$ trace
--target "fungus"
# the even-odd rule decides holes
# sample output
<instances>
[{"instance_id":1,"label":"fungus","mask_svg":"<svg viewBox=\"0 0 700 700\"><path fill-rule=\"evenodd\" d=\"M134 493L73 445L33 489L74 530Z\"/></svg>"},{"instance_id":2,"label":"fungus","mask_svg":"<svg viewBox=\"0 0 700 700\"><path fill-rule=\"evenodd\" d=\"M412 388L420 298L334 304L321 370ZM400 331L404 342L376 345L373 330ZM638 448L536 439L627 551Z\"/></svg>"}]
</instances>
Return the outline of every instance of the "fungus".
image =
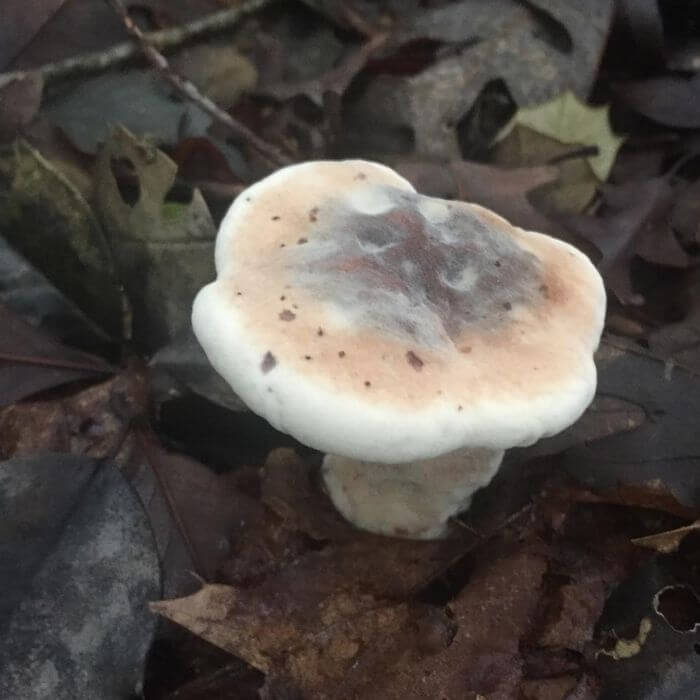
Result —
<instances>
[{"instance_id":1,"label":"fungus","mask_svg":"<svg viewBox=\"0 0 700 700\"><path fill-rule=\"evenodd\" d=\"M597 379L593 357L604 324L605 296L601 278L586 256L563 241L517 228L482 206L421 196L407 181L385 166L362 161L304 163L284 168L252 186L234 202L221 225L216 244L217 280L201 290L194 303L193 327L211 363L251 409L303 443L326 453L322 467L325 489L340 512L358 527L385 534L419 538L441 537L450 517L469 506L474 492L490 482L507 448L525 445L558 432L577 420L593 398ZM279 301L279 284L293 285L303 316L286 309L277 315L269 313ZM335 341L318 347L311 362L304 360L309 338L321 328ZM312 222L307 212L322 208L325 216ZM270 209L279 211L281 219L270 226ZM246 288L246 296L233 303L236 288ZM304 245L280 247L284 240L304 241ZM274 347L274 363L260 361Z\"/></svg>"}]
</instances>

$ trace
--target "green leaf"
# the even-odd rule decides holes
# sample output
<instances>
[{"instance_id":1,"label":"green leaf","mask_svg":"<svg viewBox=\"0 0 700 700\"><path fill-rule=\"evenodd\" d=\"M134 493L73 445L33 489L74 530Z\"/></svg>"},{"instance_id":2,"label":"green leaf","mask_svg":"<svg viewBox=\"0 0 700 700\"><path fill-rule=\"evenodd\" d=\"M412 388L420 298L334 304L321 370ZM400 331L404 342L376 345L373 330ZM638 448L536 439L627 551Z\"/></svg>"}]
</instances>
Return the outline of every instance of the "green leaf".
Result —
<instances>
[{"instance_id":1,"label":"green leaf","mask_svg":"<svg viewBox=\"0 0 700 700\"><path fill-rule=\"evenodd\" d=\"M525 127L536 133L551 138L561 144L598 147L598 154L585 158L599 181L606 181L624 137L618 136L612 131L609 120L609 106L592 107L582 102L570 91L566 91L557 98L533 107L520 108L500 138L510 133L515 126Z\"/></svg>"}]
</instances>

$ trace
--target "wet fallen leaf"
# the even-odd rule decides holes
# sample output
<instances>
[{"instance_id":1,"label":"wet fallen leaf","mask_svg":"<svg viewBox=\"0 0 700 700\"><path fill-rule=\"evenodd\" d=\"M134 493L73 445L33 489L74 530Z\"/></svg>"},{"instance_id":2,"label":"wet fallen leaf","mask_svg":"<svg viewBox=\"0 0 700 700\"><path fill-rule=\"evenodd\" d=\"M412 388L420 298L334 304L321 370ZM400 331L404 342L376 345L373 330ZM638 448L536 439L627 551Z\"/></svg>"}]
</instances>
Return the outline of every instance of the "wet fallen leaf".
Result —
<instances>
[{"instance_id":1,"label":"wet fallen leaf","mask_svg":"<svg viewBox=\"0 0 700 700\"><path fill-rule=\"evenodd\" d=\"M156 477L161 497L165 499L173 521L170 525L176 527L186 546L196 573L203 579L209 581L216 580L220 566L231 554L230 538L239 526L240 522L248 517L251 508L246 508L247 500L236 488L236 474L219 475L191 458L166 451L151 434L143 432L138 437L137 443L144 458ZM158 533L163 550L170 536L170 527L166 526L166 531Z\"/></svg>"},{"instance_id":2,"label":"wet fallen leaf","mask_svg":"<svg viewBox=\"0 0 700 700\"><path fill-rule=\"evenodd\" d=\"M276 592L271 598L231 587L219 585L208 585L189 598L151 604L153 610L181 624L271 675L268 684L290 686L310 697L331 697L324 688L334 688L334 694L362 679L369 667L381 668L409 650L425 644L418 621L423 617L426 624L434 626L437 649L449 642L453 626L446 615L431 610L429 606L383 601L368 595L318 590L311 581L297 581L288 575L279 577L269 584ZM359 678L348 679L348 673Z\"/></svg>"},{"instance_id":3,"label":"wet fallen leaf","mask_svg":"<svg viewBox=\"0 0 700 700\"><path fill-rule=\"evenodd\" d=\"M666 358L667 362L681 366L696 372L700 371L700 354L697 350L700 346L700 276L697 270L692 270L688 278L686 288L687 302L683 317L674 323L669 323L657 329L651 331L648 335L648 340L651 350L660 357Z\"/></svg>"},{"instance_id":4,"label":"wet fallen leaf","mask_svg":"<svg viewBox=\"0 0 700 700\"><path fill-rule=\"evenodd\" d=\"M74 381L87 379L96 380L112 374L115 368L99 358L61 344L43 332L34 328L9 311L4 305L0 304L0 406L6 406L41 391Z\"/></svg>"},{"instance_id":5,"label":"wet fallen leaf","mask_svg":"<svg viewBox=\"0 0 700 700\"><path fill-rule=\"evenodd\" d=\"M257 69L229 40L213 41L185 48L172 58L171 65L173 70L192 81L202 93L224 109L230 108L244 92L250 91L257 83Z\"/></svg>"},{"instance_id":6,"label":"wet fallen leaf","mask_svg":"<svg viewBox=\"0 0 700 700\"><path fill-rule=\"evenodd\" d=\"M200 191L189 188L178 194L174 188L177 167L171 159L150 143L139 140L123 127L117 127L99 152L96 167L96 197L98 211L112 245L126 290L132 305L134 337L139 344L151 349L156 349L190 326L191 304L197 291L215 277L213 258L214 224Z\"/></svg>"},{"instance_id":7,"label":"wet fallen leaf","mask_svg":"<svg viewBox=\"0 0 700 700\"><path fill-rule=\"evenodd\" d=\"M601 182L606 181L618 151L624 139L614 134L610 126L607 106L592 107L582 102L569 90L547 103L519 109L499 136L496 144L489 152L490 160L500 165L515 167L555 164L559 171L556 181L533 188L530 198L540 211L579 213L592 201Z\"/></svg>"},{"instance_id":8,"label":"wet fallen leaf","mask_svg":"<svg viewBox=\"0 0 700 700\"><path fill-rule=\"evenodd\" d=\"M612 130L609 119L609 106L594 107L584 103L569 90L548 102L519 109L499 140L507 138L512 129L518 126L523 127L562 144L581 147L594 146L597 152L585 157L599 182L606 181L624 137L616 135ZM534 154L522 153L523 160L531 160ZM529 165L534 163L522 162L518 165Z\"/></svg>"},{"instance_id":9,"label":"wet fallen leaf","mask_svg":"<svg viewBox=\"0 0 700 700\"><path fill-rule=\"evenodd\" d=\"M0 160L0 173L9 183L3 193L4 205L0 211L0 230L11 245L88 316L114 337L122 338L124 300L116 278L114 262L104 233L90 206L71 182L37 151L28 144L21 141L15 144L12 154Z\"/></svg>"},{"instance_id":10,"label":"wet fallen leaf","mask_svg":"<svg viewBox=\"0 0 700 700\"><path fill-rule=\"evenodd\" d=\"M39 110L43 89L43 79L40 74L31 72L20 78L16 79L0 87L0 142L9 141L16 137L20 130L30 122Z\"/></svg>"},{"instance_id":11,"label":"wet fallen leaf","mask_svg":"<svg viewBox=\"0 0 700 700\"><path fill-rule=\"evenodd\" d=\"M410 31L405 38L437 38L442 32L430 32L434 14L446 15L447 39L458 48L417 74L405 77L383 75L373 80L351 109L374 130L385 127L408 127L413 131L416 153L420 156L453 160L461 156L456 127L467 113L486 84L494 80L503 80L518 106L537 104L553 98L568 88L584 99L588 95L612 17L613 4L605 0L598 0L584 12L572 4L558 0L541 0L535 4L540 12L534 13L524 6L504 0L494 3L462 2L427 10L415 22L426 31ZM568 47L565 53L555 49L552 43L541 38L540 29L545 17L556 27L557 39ZM485 15L494 21L480 22L480 15Z\"/></svg>"},{"instance_id":12,"label":"wet fallen leaf","mask_svg":"<svg viewBox=\"0 0 700 700\"><path fill-rule=\"evenodd\" d=\"M427 161L401 160L395 164L396 169L414 185L418 191L430 195L473 202L492 209L515 225L528 229L554 234L563 231L562 227L549 220L535 208L528 198L528 193L539 186L555 181L558 177L558 170L552 166L527 167L510 169L471 161L455 161L447 165Z\"/></svg>"},{"instance_id":13,"label":"wet fallen leaf","mask_svg":"<svg viewBox=\"0 0 700 700\"><path fill-rule=\"evenodd\" d=\"M677 551L680 545L687 535L691 533L700 531L700 521L696 521L690 525L661 533L633 539L632 542L639 546L653 549L663 554L668 554Z\"/></svg>"},{"instance_id":14,"label":"wet fallen leaf","mask_svg":"<svg viewBox=\"0 0 700 700\"><path fill-rule=\"evenodd\" d=\"M0 462L0 494L3 504L3 520L0 535L0 583L2 587L0 657L4 673L0 682L3 697L36 699L49 697L64 700L81 697L124 698L141 682L145 657L155 625L146 603L157 596L160 588L158 559L145 513L132 490L112 462L57 454Z\"/></svg>"},{"instance_id":15,"label":"wet fallen leaf","mask_svg":"<svg viewBox=\"0 0 700 700\"><path fill-rule=\"evenodd\" d=\"M700 180L697 180L684 188L680 188L671 215L671 226L678 236L680 241L686 246L691 247L700 243Z\"/></svg>"},{"instance_id":16,"label":"wet fallen leaf","mask_svg":"<svg viewBox=\"0 0 700 700\"><path fill-rule=\"evenodd\" d=\"M658 494L664 490L686 507L697 508L700 478L697 466L700 459L700 446L695 428L695 417L698 413L696 388L700 380L697 374L652 355L632 343L609 335L603 342L596 357L598 372L598 392L600 396L611 396L624 399L640 406L648 418L636 430L619 432L602 440L574 445L564 454L566 470L585 483L594 484L601 489L624 484L626 489L653 481L658 485L653 491ZM660 480L665 489L657 488Z\"/></svg>"},{"instance_id":17,"label":"wet fallen leaf","mask_svg":"<svg viewBox=\"0 0 700 700\"><path fill-rule=\"evenodd\" d=\"M175 100L158 74L148 70L131 70L125 72L109 73L82 81L70 91L59 94L47 102L44 113L50 122L61 129L76 148L85 153L93 154L110 138L110 133L115 126L121 124L139 138L150 138L156 146L175 146L179 140L181 125L186 122L190 136L203 136L211 123L211 118L193 103Z\"/></svg>"},{"instance_id":18,"label":"wet fallen leaf","mask_svg":"<svg viewBox=\"0 0 700 700\"><path fill-rule=\"evenodd\" d=\"M192 391L217 404L232 411L247 411L248 409L219 374L213 369L191 329L186 329L170 343L162 348L151 358L150 365L153 371L152 382L154 390L154 400L158 405L187 390Z\"/></svg>"},{"instance_id":19,"label":"wet fallen leaf","mask_svg":"<svg viewBox=\"0 0 700 700\"><path fill-rule=\"evenodd\" d=\"M581 661L561 660L562 650L586 651L594 634L594 627L609 592L645 554L617 534L617 520L602 517L593 533L586 530L594 505L577 506L578 490L559 493L550 487L541 492L536 511L518 521L502 522L489 535L466 531L452 540L421 542L378 537L355 530L332 513L326 497L314 486L312 465L287 449L272 453L258 486L254 478L245 488L259 494L274 516L260 511L234 534L233 557L235 586L208 586L188 598L154 604L153 609L266 672L265 693L299 693L308 698L353 697L373 698L510 697L567 686L586 698L595 698L598 686L594 677L579 674ZM271 546L262 567L252 553L265 541L258 539L260 531L267 532ZM297 539L293 550L283 532L307 532L317 543ZM520 655L523 643L540 651L538 666ZM526 474L520 492L539 488ZM572 676L574 680L549 685L546 678ZM499 486L512 489L512 480Z\"/></svg>"},{"instance_id":20,"label":"wet fallen leaf","mask_svg":"<svg viewBox=\"0 0 700 700\"><path fill-rule=\"evenodd\" d=\"M626 106L655 121L670 127L687 128L700 128L700 108L699 104L700 88L700 77L686 78L671 76L665 76L642 81L622 83L616 86L615 91L617 98Z\"/></svg>"},{"instance_id":21,"label":"wet fallen leaf","mask_svg":"<svg viewBox=\"0 0 700 700\"><path fill-rule=\"evenodd\" d=\"M335 0L302 0L305 4L317 11L343 29L356 31L363 35L370 36L375 33L379 18L376 15L376 9L354 0L350 2Z\"/></svg>"},{"instance_id":22,"label":"wet fallen leaf","mask_svg":"<svg viewBox=\"0 0 700 700\"><path fill-rule=\"evenodd\" d=\"M24 2L9 2L4 5L3 24L0 30L0 69L4 69L36 35L44 24L59 11L65 0L33 0L31 7L31 12Z\"/></svg>"},{"instance_id":23,"label":"wet fallen leaf","mask_svg":"<svg viewBox=\"0 0 700 700\"><path fill-rule=\"evenodd\" d=\"M643 300L632 288L630 265L632 259L636 254L654 264L685 268L689 263L689 258L676 239L669 224L669 213L673 202L674 190L666 176L647 180L631 182L621 185L606 185L601 188L606 209L597 216L569 216L564 220L567 227L595 245L602 257L599 266L603 277L621 302L639 304Z\"/></svg>"},{"instance_id":24,"label":"wet fallen leaf","mask_svg":"<svg viewBox=\"0 0 700 700\"><path fill-rule=\"evenodd\" d=\"M595 669L602 679L604 688L599 700L613 700L620 697L644 700L692 697L698 685L697 645L700 638L698 631L680 632L669 623L659 608L660 593L687 582L677 575L689 570L689 562L680 554L656 558L632 575L612 593L599 624L601 650L596 654Z\"/></svg>"},{"instance_id":25,"label":"wet fallen leaf","mask_svg":"<svg viewBox=\"0 0 700 700\"><path fill-rule=\"evenodd\" d=\"M387 34L378 34L356 50L352 50L341 60L339 64L319 76L299 82L286 81L265 86L256 90L257 94L283 101L288 100L299 95L304 95L318 106L323 107L325 103L327 93L331 92L339 96L343 95L352 81L365 65L372 54L385 43L387 38Z\"/></svg>"},{"instance_id":26,"label":"wet fallen leaf","mask_svg":"<svg viewBox=\"0 0 700 700\"><path fill-rule=\"evenodd\" d=\"M320 552L309 546L305 557L299 559L297 566L299 572L321 569L328 581L333 580L338 587L356 585L377 595L393 598L403 598L422 588L437 577L451 563L477 543L476 535L455 528L450 538L433 541L417 541L386 538L357 530L340 516L318 482L318 473L308 461L289 448L281 448L271 452L265 464L261 484L261 499L282 521L285 528L302 533L323 545Z\"/></svg>"}]
</instances>

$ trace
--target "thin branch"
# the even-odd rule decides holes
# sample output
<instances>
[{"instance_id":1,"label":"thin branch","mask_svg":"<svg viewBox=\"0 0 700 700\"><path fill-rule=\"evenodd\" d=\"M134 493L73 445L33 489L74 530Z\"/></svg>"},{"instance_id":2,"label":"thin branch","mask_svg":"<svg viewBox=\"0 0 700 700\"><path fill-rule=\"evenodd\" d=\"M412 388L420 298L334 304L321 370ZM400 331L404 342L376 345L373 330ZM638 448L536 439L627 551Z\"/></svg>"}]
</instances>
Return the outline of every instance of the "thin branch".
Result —
<instances>
[{"instance_id":1,"label":"thin branch","mask_svg":"<svg viewBox=\"0 0 700 700\"><path fill-rule=\"evenodd\" d=\"M246 142L273 165L279 166L291 163L291 159L280 150L257 136L253 131L220 108L209 98L202 94L194 84L173 71L164 55L157 50L148 40L147 36L135 23L129 15L121 0L106 0L120 17L127 31L139 43L141 50L150 63L155 67L173 88L185 98L196 103L199 107L217 121L225 126L238 138Z\"/></svg>"},{"instance_id":2,"label":"thin branch","mask_svg":"<svg viewBox=\"0 0 700 700\"><path fill-rule=\"evenodd\" d=\"M124 42L102 51L88 53L44 65L32 70L8 72L0 74L0 88L13 81L23 79L30 73L38 72L46 81L77 74L101 71L126 62L141 54L140 46L132 42ZM246 16L255 12L270 4L275 0L246 0L235 7L210 14L186 24L143 34L146 41L158 50L162 50L178 46L193 38L233 26Z\"/></svg>"}]
</instances>

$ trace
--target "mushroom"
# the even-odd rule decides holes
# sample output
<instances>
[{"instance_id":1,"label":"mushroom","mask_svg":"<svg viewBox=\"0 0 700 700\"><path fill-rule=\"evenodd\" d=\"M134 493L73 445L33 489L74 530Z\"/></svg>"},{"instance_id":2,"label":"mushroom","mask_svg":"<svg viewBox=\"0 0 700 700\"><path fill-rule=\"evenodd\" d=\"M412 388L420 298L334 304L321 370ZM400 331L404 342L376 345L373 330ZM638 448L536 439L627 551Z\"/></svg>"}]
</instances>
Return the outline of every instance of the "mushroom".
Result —
<instances>
[{"instance_id":1,"label":"mushroom","mask_svg":"<svg viewBox=\"0 0 700 700\"><path fill-rule=\"evenodd\" d=\"M357 527L383 534L419 538L441 537L451 516L469 506L473 493L490 482L507 448L526 445L562 430L577 420L593 398L597 381L593 355L601 336L606 298L599 274L585 255L561 240L515 227L494 213L477 205L422 196L395 171L370 161L308 162L283 168L241 192L225 216L216 241L217 280L200 290L194 304L192 326L212 365L251 409L302 443L327 453L322 469L326 490L339 511Z\"/></svg>"}]
</instances>

